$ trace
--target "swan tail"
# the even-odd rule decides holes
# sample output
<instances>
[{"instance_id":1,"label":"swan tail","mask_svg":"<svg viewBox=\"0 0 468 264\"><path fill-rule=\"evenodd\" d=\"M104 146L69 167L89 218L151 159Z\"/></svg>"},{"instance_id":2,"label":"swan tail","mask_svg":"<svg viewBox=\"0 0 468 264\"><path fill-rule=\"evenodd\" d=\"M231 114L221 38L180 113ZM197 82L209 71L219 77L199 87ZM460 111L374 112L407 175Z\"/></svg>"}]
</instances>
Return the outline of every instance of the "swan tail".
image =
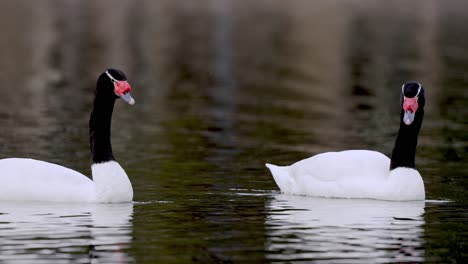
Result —
<instances>
[{"instance_id":1,"label":"swan tail","mask_svg":"<svg viewBox=\"0 0 468 264\"><path fill-rule=\"evenodd\" d=\"M281 191L286 193L290 192L294 182L289 172L289 166L277 166L272 164L266 163L265 166L269 169L272 174L275 181Z\"/></svg>"}]
</instances>

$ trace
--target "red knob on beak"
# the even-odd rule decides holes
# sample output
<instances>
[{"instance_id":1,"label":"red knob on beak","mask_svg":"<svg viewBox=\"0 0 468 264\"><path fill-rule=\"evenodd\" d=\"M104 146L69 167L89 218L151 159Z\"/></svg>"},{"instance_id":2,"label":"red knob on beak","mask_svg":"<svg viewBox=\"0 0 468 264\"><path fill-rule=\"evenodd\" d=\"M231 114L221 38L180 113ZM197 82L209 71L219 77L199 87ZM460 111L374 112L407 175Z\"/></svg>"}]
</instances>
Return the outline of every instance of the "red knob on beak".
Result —
<instances>
[{"instance_id":1,"label":"red knob on beak","mask_svg":"<svg viewBox=\"0 0 468 264\"><path fill-rule=\"evenodd\" d=\"M114 81L114 92L125 101L131 105L132 105L136 102L135 101L131 96L130 94L131 88L127 81Z\"/></svg>"},{"instance_id":2,"label":"red knob on beak","mask_svg":"<svg viewBox=\"0 0 468 264\"><path fill-rule=\"evenodd\" d=\"M403 109L405 112L403 119L403 122L407 125L408 125L412 124L414 120L415 114L418 108L418 97L409 98L405 97L404 96Z\"/></svg>"}]
</instances>

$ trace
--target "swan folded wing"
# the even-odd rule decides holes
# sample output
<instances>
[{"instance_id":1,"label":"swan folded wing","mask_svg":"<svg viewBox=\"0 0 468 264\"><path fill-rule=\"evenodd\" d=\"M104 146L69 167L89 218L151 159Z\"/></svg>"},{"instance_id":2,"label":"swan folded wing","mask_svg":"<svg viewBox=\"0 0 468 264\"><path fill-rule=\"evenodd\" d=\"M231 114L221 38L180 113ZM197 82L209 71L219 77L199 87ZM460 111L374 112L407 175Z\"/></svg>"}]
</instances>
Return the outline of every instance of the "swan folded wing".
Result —
<instances>
[{"instance_id":1,"label":"swan folded wing","mask_svg":"<svg viewBox=\"0 0 468 264\"><path fill-rule=\"evenodd\" d=\"M290 174L296 183L296 187L293 193L307 195L330 197L357 198L362 198L374 196L380 185L388 179L390 159L379 152L363 150L351 150L347 151L322 153L296 163L290 167Z\"/></svg>"},{"instance_id":2,"label":"swan folded wing","mask_svg":"<svg viewBox=\"0 0 468 264\"><path fill-rule=\"evenodd\" d=\"M298 177L304 176L313 178L320 181L339 181L353 179L372 179L384 177L388 176L390 162L389 158L379 152L363 150L347 150L349 151L333 152L328 152L319 154L307 159L302 160L292 165L291 170L292 174Z\"/></svg>"},{"instance_id":3,"label":"swan folded wing","mask_svg":"<svg viewBox=\"0 0 468 264\"><path fill-rule=\"evenodd\" d=\"M6 200L29 201L46 201L69 202L87 202L95 199L94 188L93 182L87 177L80 173L56 164L30 159L14 158L0 160L0 179L3 183L0 187L0 200Z\"/></svg>"}]
</instances>

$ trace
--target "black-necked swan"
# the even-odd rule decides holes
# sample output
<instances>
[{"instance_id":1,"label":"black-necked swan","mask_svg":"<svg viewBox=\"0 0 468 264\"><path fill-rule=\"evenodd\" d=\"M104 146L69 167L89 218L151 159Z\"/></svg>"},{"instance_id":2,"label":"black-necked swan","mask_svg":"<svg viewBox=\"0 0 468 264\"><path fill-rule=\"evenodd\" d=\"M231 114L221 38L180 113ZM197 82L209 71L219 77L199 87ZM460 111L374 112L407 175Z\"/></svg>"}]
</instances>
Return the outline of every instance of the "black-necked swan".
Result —
<instances>
[{"instance_id":1,"label":"black-necked swan","mask_svg":"<svg viewBox=\"0 0 468 264\"><path fill-rule=\"evenodd\" d=\"M136 103L130 94L131 88L124 73L116 69L108 69L98 77L93 105L89 123L89 134L92 157L92 180L79 172L54 164L38 160L22 158L9 158L0 160L0 200L31 201L80 202L108 203L133 201L133 189L127 174L115 159L112 150L110 137L111 121L115 100L121 98L130 105Z\"/></svg>"},{"instance_id":2,"label":"black-necked swan","mask_svg":"<svg viewBox=\"0 0 468 264\"><path fill-rule=\"evenodd\" d=\"M343 198L367 198L371 199L408 201L413 200L425 200L424 184L421 176L415 167L415 156L417 141L424 114L425 99L423 86L416 82L409 82L402 85L400 104L401 105L400 126L392 154L391 160L383 154L375 151L363 150L350 150L346 151L321 153L288 166L277 166L267 163L266 165L270 170L276 183L282 192L288 194Z\"/></svg>"}]
</instances>

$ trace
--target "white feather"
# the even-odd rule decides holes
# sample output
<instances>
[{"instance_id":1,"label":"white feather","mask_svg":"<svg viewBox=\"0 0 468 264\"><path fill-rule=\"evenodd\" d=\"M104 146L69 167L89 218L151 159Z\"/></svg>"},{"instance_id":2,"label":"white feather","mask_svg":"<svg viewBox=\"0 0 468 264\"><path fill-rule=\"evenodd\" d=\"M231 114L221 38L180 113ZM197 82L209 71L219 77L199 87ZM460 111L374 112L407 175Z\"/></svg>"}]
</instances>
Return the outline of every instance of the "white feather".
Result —
<instances>
[{"instance_id":1,"label":"white feather","mask_svg":"<svg viewBox=\"0 0 468 264\"><path fill-rule=\"evenodd\" d=\"M132 201L133 195L132 187L128 178L125 172L118 163L114 161L98 164L94 164L92 167L94 181L82 174L73 170L51 163L30 159L16 158L0 159L0 177L2 181L0 185L0 200L21 201L43 201L66 202L93 202L97 203L120 202Z\"/></svg>"},{"instance_id":2,"label":"white feather","mask_svg":"<svg viewBox=\"0 0 468 264\"><path fill-rule=\"evenodd\" d=\"M117 162L113 161L109 161L104 163L94 164L92 166L92 170L93 178L95 185L96 196L96 200L102 202L121 202L132 201L133 197L133 191L132 186L129 179L127 175L121 166Z\"/></svg>"},{"instance_id":3,"label":"white feather","mask_svg":"<svg viewBox=\"0 0 468 264\"><path fill-rule=\"evenodd\" d=\"M307 159L302 160L290 166L281 167L269 164L265 164L270 170L277 184L283 193L290 194L342 198L366 198L384 200L425 200L424 184L420 175L416 170L408 168L399 168L395 169L390 172L390 159L384 155L378 152L365 150L349 150L340 152L330 152L319 154Z\"/></svg>"}]
</instances>

